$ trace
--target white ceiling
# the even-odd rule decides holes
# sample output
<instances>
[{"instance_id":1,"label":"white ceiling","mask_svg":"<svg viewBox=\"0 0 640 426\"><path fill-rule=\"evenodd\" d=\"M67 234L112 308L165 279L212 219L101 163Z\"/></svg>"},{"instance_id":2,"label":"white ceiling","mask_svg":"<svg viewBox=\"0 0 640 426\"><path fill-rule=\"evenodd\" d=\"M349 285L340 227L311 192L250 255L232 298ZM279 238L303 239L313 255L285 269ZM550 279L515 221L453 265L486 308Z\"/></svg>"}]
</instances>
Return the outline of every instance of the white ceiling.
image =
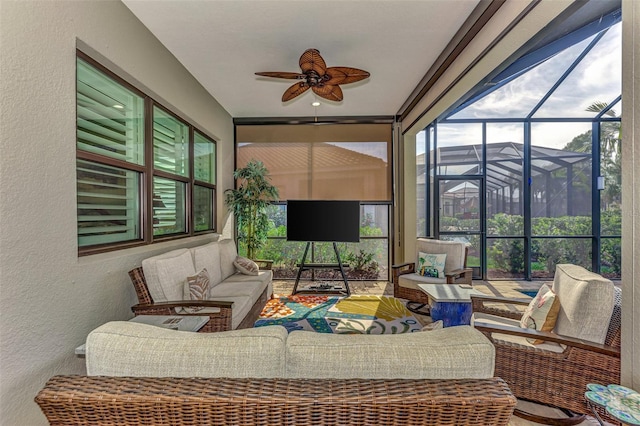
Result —
<instances>
[{"instance_id":1,"label":"white ceiling","mask_svg":"<svg viewBox=\"0 0 640 426\"><path fill-rule=\"evenodd\" d=\"M234 117L283 117L395 115L480 0L151 0L122 0L126 5L218 101ZM298 58L308 48L317 48L329 66L348 66L370 71L371 77L363 81L341 86L345 99L339 103L318 98L322 106L315 108L310 104L317 98L310 90L285 104L281 100L282 94L295 81L254 76L257 71L299 71Z\"/></svg>"}]
</instances>

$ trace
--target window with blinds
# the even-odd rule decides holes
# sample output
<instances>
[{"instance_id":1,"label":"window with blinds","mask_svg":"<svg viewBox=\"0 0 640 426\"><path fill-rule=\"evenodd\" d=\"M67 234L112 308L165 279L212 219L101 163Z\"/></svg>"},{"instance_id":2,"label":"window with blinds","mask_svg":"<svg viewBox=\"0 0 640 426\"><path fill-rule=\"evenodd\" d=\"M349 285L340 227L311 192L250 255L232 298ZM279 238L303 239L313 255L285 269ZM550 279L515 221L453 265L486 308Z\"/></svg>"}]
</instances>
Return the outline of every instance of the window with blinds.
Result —
<instances>
[{"instance_id":1,"label":"window with blinds","mask_svg":"<svg viewBox=\"0 0 640 426\"><path fill-rule=\"evenodd\" d=\"M112 74L83 53L77 52L77 221L79 254L86 254L153 242L157 239L190 236L195 233L215 231L215 207L216 143L193 126L161 107L152 99Z\"/></svg>"}]
</instances>

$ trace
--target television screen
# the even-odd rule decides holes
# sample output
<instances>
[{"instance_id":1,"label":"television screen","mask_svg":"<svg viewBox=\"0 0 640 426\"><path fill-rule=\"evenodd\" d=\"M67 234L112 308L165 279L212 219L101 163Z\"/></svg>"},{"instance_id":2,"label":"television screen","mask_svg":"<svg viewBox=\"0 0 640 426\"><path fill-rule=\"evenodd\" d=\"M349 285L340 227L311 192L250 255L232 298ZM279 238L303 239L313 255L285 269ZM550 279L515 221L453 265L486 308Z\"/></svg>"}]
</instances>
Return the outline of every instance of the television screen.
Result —
<instances>
[{"instance_id":1,"label":"television screen","mask_svg":"<svg viewBox=\"0 0 640 426\"><path fill-rule=\"evenodd\" d=\"M311 200L287 200L287 241L325 242L359 242L360 208L360 201Z\"/></svg>"}]
</instances>

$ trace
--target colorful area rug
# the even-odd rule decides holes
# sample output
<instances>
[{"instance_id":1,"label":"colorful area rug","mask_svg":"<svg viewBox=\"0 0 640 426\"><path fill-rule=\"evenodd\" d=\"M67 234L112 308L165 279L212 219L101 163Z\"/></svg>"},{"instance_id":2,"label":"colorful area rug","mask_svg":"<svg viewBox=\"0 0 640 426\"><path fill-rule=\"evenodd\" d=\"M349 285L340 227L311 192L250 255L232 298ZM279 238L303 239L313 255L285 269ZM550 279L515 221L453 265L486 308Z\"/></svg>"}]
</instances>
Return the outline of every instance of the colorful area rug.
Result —
<instances>
[{"instance_id":1,"label":"colorful area rug","mask_svg":"<svg viewBox=\"0 0 640 426\"><path fill-rule=\"evenodd\" d=\"M294 295L285 297L275 298L268 301L254 327L270 325L282 325L290 332L294 330L304 330L325 333L352 334L396 334L420 331L423 326L406 308L401 301L392 297L367 295L346 297L319 295Z\"/></svg>"}]
</instances>

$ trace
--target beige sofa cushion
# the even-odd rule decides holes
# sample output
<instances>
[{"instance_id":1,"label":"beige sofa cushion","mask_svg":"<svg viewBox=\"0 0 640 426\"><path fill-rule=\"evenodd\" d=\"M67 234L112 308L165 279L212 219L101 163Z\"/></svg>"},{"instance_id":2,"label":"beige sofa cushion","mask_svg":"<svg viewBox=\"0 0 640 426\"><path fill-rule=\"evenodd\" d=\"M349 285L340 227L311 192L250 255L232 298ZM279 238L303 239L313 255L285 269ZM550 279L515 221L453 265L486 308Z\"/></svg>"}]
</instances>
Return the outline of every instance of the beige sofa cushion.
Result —
<instances>
[{"instance_id":1,"label":"beige sofa cushion","mask_svg":"<svg viewBox=\"0 0 640 426\"><path fill-rule=\"evenodd\" d=\"M229 239L219 240L220 258L220 264L222 279L223 280L236 273L236 268L233 263L237 256L237 251L234 240Z\"/></svg>"},{"instance_id":2,"label":"beige sofa cushion","mask_svg":"<svg viewBox=\"0 0 640 426\"><path fill-rule=\"evenodd\" d=\"M142 261L142 266L149 293L155 302L178 301L183 299L184 286L188 277L196 274L191 253L187 248L174 250L160 255L151 257Z\"/></svg>"},{"instance_id":3,"label":"beige sofa cushion","mask_svg":"<svg viewBox=\"0 0 640 426\"><path fill-rule=\"evenodd\" d=\"M378 378L435 379L464 378L484 378L493 377L495 356L495 348L483 334L469 326L459 326L430 331L393 335L346 335L317 333L304 331L294 331L290 333L286 343L287 356L286 373L289 378L357 378L374 379Z\"/></svg>"},{"instance_id":4,"label":"beige sofa cushion","mask_svg":"<svg viewBox=\"0 0 640 426\"><path fill-rule=\"evenodd\" d=\"M613 282L578 265L566 264L557 264L552 288L560 302L560 308L554 330L557 334L586 340L604 344L615 301L615 292Z\"/></svg>"},{"instance_id":5,"label":"beige sofa cushion","mask_svg":"<svg viewBox=\"0 0 640 426\"><path fill-rule=\"evenodd\" d=\"M211 242L211 243L191 248L190 250L192 254L195 268L198 272L203 269L207 269L210 281L210 288L214 287L222 281L222 275L220 263L220 250L218 242Z\"/></svg>"},{"instance_id":6,"label":"beige sofa cushion","mask_svg":"<svg viewBox=\"0 0 640 426\"><path fill-rule=\"evenodd\" d=\"M91 332L86 340L86 363L88 375L148 377L228 377L232 378L253 377L283 377L285 370L284 348L287 337L287 330L280 326L272 326L216 333L199 333L176 331L150 325L128 322L109 322Z\"/></svg>"}]
</instances>

